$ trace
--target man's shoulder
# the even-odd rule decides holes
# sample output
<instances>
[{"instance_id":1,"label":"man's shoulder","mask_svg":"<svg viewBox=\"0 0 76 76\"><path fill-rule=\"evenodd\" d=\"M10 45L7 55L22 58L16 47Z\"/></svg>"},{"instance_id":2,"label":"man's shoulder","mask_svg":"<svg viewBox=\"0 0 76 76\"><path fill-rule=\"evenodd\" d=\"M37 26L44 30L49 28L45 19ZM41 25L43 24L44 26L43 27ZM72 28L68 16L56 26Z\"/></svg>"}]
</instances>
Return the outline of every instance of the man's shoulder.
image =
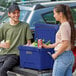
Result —
<instances>
[{"instance_id":1,"label":"man's shoulder","mask_svg":"<svg viewBox=\"0 0 76 76\"><path fill-rule=\"evenodd\" d=\"M24 27L25 27L29 26L29 24L25 22L21 22L20 20L20 24Z\"/></svg>"},{"instance_id":2,"label":"man's shoulder","mask_svg":"<svg viewBox=\"0 0 76 76\"><path fill-rule=\"evenodd\" d=\"M9 24L9 22L7 22L3 24L2 23L1 27L7 27Z\"/></svg>"}]
</instances>

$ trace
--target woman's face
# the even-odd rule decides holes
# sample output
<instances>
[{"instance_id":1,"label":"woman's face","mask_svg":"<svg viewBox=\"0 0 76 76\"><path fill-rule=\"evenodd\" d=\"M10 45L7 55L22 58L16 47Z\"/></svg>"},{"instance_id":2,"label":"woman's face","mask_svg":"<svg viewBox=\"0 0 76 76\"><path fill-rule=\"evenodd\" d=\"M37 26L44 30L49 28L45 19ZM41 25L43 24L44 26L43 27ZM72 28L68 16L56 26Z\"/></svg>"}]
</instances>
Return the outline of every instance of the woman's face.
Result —
<instances>
[{"instance_id":1,"label":"woman's face","mask_svg":"<svg viewBox=\"0 0 76 76\"><path fill-rule=\"evenodd\" d=\"M55 21L60 21L61 19L60 13L57 13L55 9L53 10L54 16L54 18L57 20Z\"/></svg>"}]
</instances>

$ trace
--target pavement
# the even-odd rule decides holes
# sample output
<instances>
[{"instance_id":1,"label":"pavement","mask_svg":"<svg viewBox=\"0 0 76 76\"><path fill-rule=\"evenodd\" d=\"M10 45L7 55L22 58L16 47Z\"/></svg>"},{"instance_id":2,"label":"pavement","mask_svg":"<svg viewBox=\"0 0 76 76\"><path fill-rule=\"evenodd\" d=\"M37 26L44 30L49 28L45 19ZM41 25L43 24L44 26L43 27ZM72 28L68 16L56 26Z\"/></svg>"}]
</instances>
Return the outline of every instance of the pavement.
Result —
<instances>
[{"instance_id":1,"label":"pavement","mask_svg":"<svg viewBox=\"0 0 76 76\"><path fill-rule=\"evenodd\" d=\"M76 76L76 69L75 72L74 71L73 76Z\"/></svg>"}]
</instances>

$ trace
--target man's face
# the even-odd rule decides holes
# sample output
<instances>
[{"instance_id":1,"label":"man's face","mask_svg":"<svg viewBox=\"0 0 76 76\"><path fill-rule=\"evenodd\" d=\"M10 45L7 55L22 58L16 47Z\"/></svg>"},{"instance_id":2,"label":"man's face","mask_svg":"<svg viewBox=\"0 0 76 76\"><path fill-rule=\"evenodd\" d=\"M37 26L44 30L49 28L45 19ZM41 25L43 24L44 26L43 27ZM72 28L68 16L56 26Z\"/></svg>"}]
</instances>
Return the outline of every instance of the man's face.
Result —
<instances>
[{"instance_id":1,"label":"man's face","mask_svg":"<svg viewBox=\"0 0 76 76\"><path fill-rule=\"evenodd\" d=\"M9 18L10 17L12 21L17 22L19 21L20 11L18 10L13 11L15 12L8 13Z\"/></svg>"}]
</instances>

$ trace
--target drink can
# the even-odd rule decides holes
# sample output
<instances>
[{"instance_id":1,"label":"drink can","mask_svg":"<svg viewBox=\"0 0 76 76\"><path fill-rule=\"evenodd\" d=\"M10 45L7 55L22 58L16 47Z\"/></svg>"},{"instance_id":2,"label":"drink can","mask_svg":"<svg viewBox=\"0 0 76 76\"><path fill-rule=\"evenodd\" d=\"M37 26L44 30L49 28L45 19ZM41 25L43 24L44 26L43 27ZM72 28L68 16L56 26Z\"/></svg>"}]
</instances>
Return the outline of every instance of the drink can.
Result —
<instances>
[{"instance_id":1,"label":"drink can","mask_svg":"<svg viewBox=\"0 0 76 76\"><path fill-rule=\"evenodd\" d=\"M42 39L38 39L38 48L42 48Z\"/></svg>"}]
</instances>

